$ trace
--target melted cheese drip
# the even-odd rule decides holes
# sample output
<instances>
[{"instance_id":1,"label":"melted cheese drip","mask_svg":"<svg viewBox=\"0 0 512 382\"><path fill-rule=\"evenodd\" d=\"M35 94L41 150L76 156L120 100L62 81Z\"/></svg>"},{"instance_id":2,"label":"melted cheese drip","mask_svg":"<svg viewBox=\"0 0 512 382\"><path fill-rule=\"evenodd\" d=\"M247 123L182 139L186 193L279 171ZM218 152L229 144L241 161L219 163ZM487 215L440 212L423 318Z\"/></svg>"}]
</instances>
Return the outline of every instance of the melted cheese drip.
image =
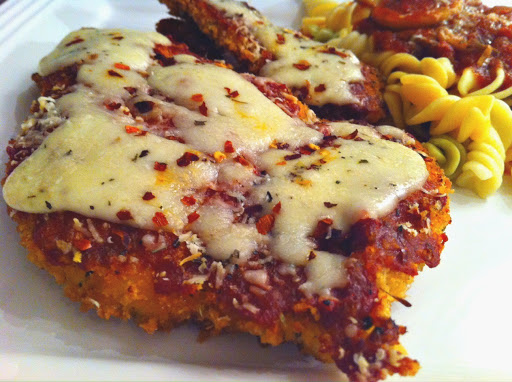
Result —
<instances>
[{"instance_id":1,"label":"melted cheese drip","mask_svg":"<svg viewBox=\"0 0 512 382\"><path fill-rule=\"evenodd\" d=\"M201 217L197 222L195 222L192 228L202 239L205 243L207 253L218 260L227 260L231 255L235 255L243 260L247 258L264 243L268 241L268 237L259 234L255 226L246 224L234 223L234 216L233 211L228 208L216 205L208 205L200 208L199 213Z\"/></svg>"},{"instance_id":2,"label":"melted cheese drip","mask_svg":"<svg viewBox=\"0 0 512 382\"><path fill-rule=\"evenodd\" d=\"M308 296L312 295L316 293L322 296L326 296L330 294L330 289L338 287L344 287L348 281L344 264L346 259L342 256L322 251L315 251L315 258L309 261L308 262L305 267L306 274L308 281L299 288Z\"/></svg>"},{"instance_id":3,"label":"melted cheese drip","mask_svg":"<svg viewBox=\"0 0 512 382\"><path fill-rule=\"evenodd\" d=\"M309 238L319 220L332 217L335 228L345 230L361 216L380 217L392 210L398 199L421 187L427 175L425 165L419 155L400 144L382 140L372 128L344 123L331 124L332 134L343 136L357 129L364 142L339 140L340 148L328 148L283 164L283 157L294 152L268 148L274 140L288 144L290 149L322 140L321 134L287 115L258 91L256 87L234 72L212 64L198 63L195 57L187 55L175 56L176 64L162 69L151 57L154 44L171 44L159 34L116 30L100 30L84 29L70 34L40 63L40 73L44 75L75 63L80 64L73 92L58 99L56 106L60 126L46 138L38 149L15 169L7 179L3 191L6 202L17 210L34 213L44 213L67 210L113 222L120 222L118 211L128 210L133 218L122 222L138 227L170 230L190 239L189 248L205 252L217 260L225 260L234 255L243 263L254 251L265 251L289 264L305 265L308 280L301 289L307 296L317 293L328 294L330 288L342 287L347 283L342 256L318 251L315 259L307 262L307 255L316 248ZM126 125L147 129L122 108L110 112L104 105L114 100L122 104L146 99L152 101L172 116L172 132L186 141L186 145L150 133L144 135L128 134ZM254 222L240 222L240 212L225 202L201 200L201 190L218 187L251 204L261 204L267 214L278 201L283 205L271 232L266 235L259 234ZM231 157L218 163L204 155L223 150L226 140L231 140L237 151L256 162L268 175L259 177L250 166L243 166ZM178 166L176 161L186 152L195 153L201 159L183 167ZM159 227L153 219L161 212L166 217L167 225ZM182 202L183 196L194 196L197 202L189 207ZM196 100L199 93L208 111L205 116ZM187 216L196 211L200 218L189 225ZM155 170L155 162L167 164L165 171ZM156 197L148 201L141 198L149 191ZM126 87L138 88L136 97L127 91ZM383 128L386 134L397 134L393 129ZM327 209L325 201L337 205ZM122 76L108 74L113 69ZM274 202L268 203L269 193Z\"/></svg>"},{"instance_id":4,"label":"melted cheese drip","mask_svg":"<svg viewBox=\"0 0 512 382\"><path fill-rule=\"evenodd\" d=\"M270 181L257 187L257 200L263 201L268 192L273 198L272 203L264 203L266 212L270 212L275 203L281 202L281 211L276 216L272 246L274 254L286 262L297 264L305 264L310 251L316 248L310 238L318 222L325 218L333 219L333 227L346 232L353 223L362 218L376 218L391 212L398 200L413 190L419 189L425 181L428 174L423 161L419 154L397 143L375 138L368 137L361 141L340 139L336 142L340 147L319 150L308 156L284 162L284 157L293 153L285 150L273 150L262 155L261 164L271 177ZM336 204L329 209L324 203ZM410 171L402 171L406 167Z\"/></svg>"},{"instance_id":5,"label":"melted cheese drip","mask_svg":"<svg viewBox=\"0 0 512 382\"><path fill-rule=\"evenodd\" d=\"M258 12L248 8L239 2L230 0L211 0L210 2L220 9L225 11L228 16L235 17L243 17L249 29L266 49L272 52L276 58L263 66L260 74L285 84L292 88L306 88L310 91L307 100L308 104L317 105L334 104L341 105L359 102L350 89L350 84L364 80L359 60L352 52L338 49L334 50L341 55L321 52L327 49L324 44L296 35L291 31L275 26L266 18ZM279 43L278 38L284 40ZM305 69L304 64L309 67Z\"/></svg>"}]
</instances>

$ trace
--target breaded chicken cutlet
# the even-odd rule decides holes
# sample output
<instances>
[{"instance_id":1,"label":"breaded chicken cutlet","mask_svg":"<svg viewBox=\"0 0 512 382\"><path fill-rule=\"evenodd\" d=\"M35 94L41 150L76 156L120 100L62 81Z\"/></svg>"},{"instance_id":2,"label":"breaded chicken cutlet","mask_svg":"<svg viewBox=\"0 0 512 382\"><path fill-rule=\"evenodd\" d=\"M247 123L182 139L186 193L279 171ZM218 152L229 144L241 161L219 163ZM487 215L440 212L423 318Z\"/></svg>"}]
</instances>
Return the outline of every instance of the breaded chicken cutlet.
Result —
<instances>
[{"instance_id":1,"label":"breaded chicken cutlet","mask_svg":"<svg viewBox=\"0 0 512 382\"><path fill-rule=\"evenodd\" d=\"M392 301L403 301L408 285L423 266L436 267L446 239L444 229L450 221L448 197L450 182L417 141L401 131L387 126L373 128L347 123L330 123L320 120L279 82L231 71L224 63L206 60L159 34L120 30L82 29L71 33L40 63L39 72L32 76L42 93L18 136L9 143L6 177L3 182L3 194L32 262L50 272L64 287L66 295L79 302L84 310L95 309L100 317L132 319L149 333L191 320L201 323L206 332L239 331L257 335L263 343L275 345L290 340L323 362L334 362L351 380L366 381L380 380L390 374L413 375L419 364L407 356L398 341L405 328L394 323L389 314Z\"/></svg>"},{"instance_id":2,"label":"breaded chicken cutlet","mask_svg":"<svg viewBox=\"0 0 512 382\"><path fill-rule=\"evenodd\" d=\"M352 52L334 48L312 40L298 32L273 25L266 17L246 3L233 0L159 0L170 8L171 14L192 19L203 33L210 37L216 44L234 55L244 67L248 67L252 73L270 78L287 85L298 98L312 108L319 116L331 120L343 120L354 119L374 123L384 117L384 111L381 90L382 85L375 69L359 61ZM159 31L164 34L169 34L164 23Z\"/></svg>"}]
</instances>

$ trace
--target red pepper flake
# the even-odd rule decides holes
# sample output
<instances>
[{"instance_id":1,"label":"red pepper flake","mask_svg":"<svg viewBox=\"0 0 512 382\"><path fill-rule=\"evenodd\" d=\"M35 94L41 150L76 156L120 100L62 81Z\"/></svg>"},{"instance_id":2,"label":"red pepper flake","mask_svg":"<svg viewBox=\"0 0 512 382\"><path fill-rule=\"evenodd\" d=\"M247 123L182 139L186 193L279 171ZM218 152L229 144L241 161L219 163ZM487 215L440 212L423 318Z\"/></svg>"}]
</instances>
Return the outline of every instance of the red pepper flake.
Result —
<instances>
[{"instance_id":1,"label":"red pepper flake","mask_svg":"<svg viewBox=\"0 0 512 382\"><path fill-rule=\"evenodd\" d=\"M333 203L328 202L324 202L324 206L328 208L332 208L338 205Z\"/></svg>"},{"instance_id":2,"label":"red pepper flake","mask_svg":"<svg viewBox=\"0 0 512 382\"><path fill-rule=\"evenodd\" d=\"M154 165L154 169L158 171L165 171L167 168L167 164L162 162L155 162Z\"/></svg>"},{"instance_id":3,"label":"red pepper flake","mask_svg":"<svg viewBox=\"0 0 512 382\"><path fill-rule=\"evenodd\" d=\"M112 101L113 102L106 103L105 106L108 110L112 110L110 111L116 110L121 107L121 103L119 103Z\"/></svg>"},{"instance_id":4,"label":"red pepper flake","mask_svg":"<svg viewBox=\"0 0 512 382\"><path fill-rule=\"evenodd\" d=\"M351 133L343 137L342 138L346 140L352 140L357 137L358 133L358 130L357 129L355 130Z\"/></svg>"},{"instance_id":5,"label":"red pepper flake","mask_svg":"<svg viewBox=\"0 0 512 382\"><path fill-rule=\"evenodd\" d=\"M169 140L176 141L184 144L185 142L183 138L174 136L170 136L166 138Z\"/></svg>"},{"instance_id":6,"label":"red pepper flake","mask_svg":"<svg viewBox=\"0 0 512 382\"><path fill-rule=\"evenodd\" d=\"M311 66L311 65L308 61L304 60L300 60L298 63L294 63L293 66L299 70L304 71L310 68Z\"/></svg>"},{"instance_id":7,"label":"red pepper flake","mask_svg":"<svg viewBox=\"0 0 512 382\"><path fill-rule=\"evenodd\" d=\"M276 165L282 166L287 164L287 162L285 161L279 161L281 162L277 162Z\"/></svg>"},{"instance_id":8,"label":"red pepper flake","mask_svg":"<svg viewBox=\"0 0 512 382\"><path fill-rule=\"evenodd\" d=\"M195 102L203 102L203 95L198 93L199 94L194 94L191 96L191 100Z\"/></svg>"},{"instance_id":9,"label":"red pepper flake","mask_svg":"<svg viewBox=\"0 0 512 382\"><path fill-rule=\"evenodd\" d=\"M320 221L328 225L332 225L333 223L333 219L329 218L325 218Z\"/></svg>"},{"instance_id":10,"label":"red pepper flake","mask_svg":"<svg viewBox=\"0 0 512 382\"><path fill-rule=\"evenodd\" d=\"M138 128L134 126L128 125L127 126L126 124L125 129L128 134L136 134L141 132L141 129Z\"/></svg>"},{"instance_id":11,"label":"red pepper flake","mask_svg":"<svg viewBox=\"0 0 512 382\"><path fill-rule=\"evenodd\" d=\"M118 40L119 41L125 38L122 36L118 36L111 38L114 40Z\"/></svg>"},{"instance_id":12,"label":"red pepper flake","mask_svg":"<svg viewBox=\"0 0 512 382\"><path fill-rule=\"evenodd\" d=\"M189 152L185 152L181 157L177 159L177 165L180 167L185 167L189 165L190 165L191 162L197 161L199 160L199 156L193 153Z\"/></svg>"},{"instance_id":13,"label":"red pepper flake","mask_svg":"<svg viewBox=\"0 0 512 382\"><path fill-rule=\"evenodd\" d=\"M235 98L239 96L239 92L235 90L233 91L231 91L231 89L227 87L224 88L227 92L228 93L226 97L231 98Z\"/></svg>"},{"instance_id":14,"label":"red pepper flake","mask_svg":"<svg viewBox=\"0 0 512 382\"><path fill-rule=\"evenodd\" d=\"M273 213L278 214L280 212L281 208L281 202L278 202L272 209Z\"/></svg>"},{"instance_id":15,"label":"red pepper flake","mask_svg":"<svg viewBox=\"0 0 512 382\"><path fill-rule=\"evenodd\" d=\"M303 155L311 155L315 150L313 148L306 146L307 147L303 147L299 148L300 153Z\"/></svg>"},{"instance_id":16,"label":"red pepper flake","mask_svg":"<svg viewBox=\"0 0 512 382\"><path fill-rule=\"evenodd\" d=\"M137 127L129 125L127 125L126 124L125 129L128 134L132 134L136 136L145 136L147 133L148 132Z\"/></svg>"},{"instance_id":17,"label":"red pepper flake","mask_svg":"<svg viewBox=\"0 0 512 382\"><path fill-rule=\"evenodd\" d=\"M268 214L263 216L257 221L256 226L257 229L260 234L265 235L269 233L272 229L274 225L275 219L274 215Z\"/></svg>"},{"instance_id":18,"label":"red pepper flake","mask_svg":"<svg viewBox=\"0 0 512 382\"><path fill-rule=\"evenodd\" d=\"M203 116L207 116L208 114L208 109L206 105L205 106L205 102L201 102L203 103L199 106L199 111Z\"/></svg>"},{"instance_id":19,"label":"red pepper flake","mask_svg":"<svg viewBox=\"0 0 512 382\"><path fill-rule=\"evenodd\" d=\"M297 159L301 157L301 154L299 153L295 153L297 154L286 155L284 158L284 160L289 161L289 160L293 160Z\"/></svg>"},{"instance_id":20,"label":"red pepper flake","mask_svg":"<svg viewBox=\"0 0 512 382\"><path fill-rule=\"evenodd\" d=\"M340 57L345 58L349 56L345 53L333 47L329 47L322 50L319 50L320 53L332 54L337 55Z\"/></svg>"},{"instance_id":21,"label":"red pepper flake","mask_svg":"<svg viewBox=\"0 0 512 382\"><path fill-rule=\"evenodd\" d=\"M133 217L130 211L123 209L116 213L117 218L122 221L131 220L133 219Z\"/></svg>"},{"instance_id":22,"label":"red pepper flake","mask_svg":"<svg viewBox=\"0 0 512 382\"><path fill-rule=\"evenodd\" d=\"M313 237L316 239L321 239L325 238L328 233L333 222L333 220L328 218L319 221L313 233Z\"/></svg>"},{"instance_id":23,"label":"red pepper flake","mask_svg":"<svg viewBox=\"0 0 512 382\"><path fill-rule=\"evenodd\" d=\"M137 91L137 89L133 87L124 87L125 90L131 95L135 94Z\"/></svg>"},{"instance_id":24,"label":"red pepper flake","mask_svg":"<svg viewBox=\"0 0 512 382\"><path fill-rule=\"evenodd\" d=\"M184 196L181 200L182 203L187 206L191 206L195 204L196 203L196 199L194 197L190 196Z\"/></svg>"},{"instance_id":25,"label":"red pepper flake","mask_svg":"<svg viewBox=\"0 0 512 382\"><path fill-rule=\"evenodd\" d=\"M234 153L235 151L235 150L231 141L226 141L224 145L224 152L227 153Z\"/></svg>"},{"instance_id":26,"label":"red pepper flake","mask_svg":"<svg viewBox=\"0 0 512 382\"><path fill-rule=\"evenodd\" d=\"M152 219L153 223L158 227L163 227L169 224L165 216L162 212L156 212L153 218Z\"/></svg>"},{"instance_id":27,"label":"red pepper flake","mask_svg":"<svg viewBox=\"0 0 512 382\"><path fill-rule=\"evenodd\" d=\"M130 70L130 66L120 63L116 63L115 62L114 67L121 70Z\"/></svg>"},{"instance_id":28,"label":"red pepper flake","mask_svg":"<svg viewBox=\"0 0 512 382\"><path fill-rule=\"evenodd\" d=\"M116 77L123 78L123 75L122 75L114 70L108 70L108 74L113 77Z\"/></svg>"},{"instance_id":29,"label":"red pepper flake","mask_svg":"<svg viewBox=\"0 0 512 382\"><path fill-rule=\"evenodd\" d=\"M277 34L277 38L276 42L279 44L285 44L285 38L283 34Z\"/></svg>"},{"instance_id":30,"label":"red pepper flake","mask_svg":"<svg viewBox=\"0 0 512 382\"><path fill-rule=\"evenodd\" d=\"M73 246L80 251L84 251L92 247L92 246L91 242L87 239L75 239L77 240L73 240Z\"/></svg>"},{"instance_id":31,"label":"red pepper flake","mask_svg":"<svg viewBox=\"0 0 512 382\"><path fill-rule=\"evenodd\" d=\"M308 261L310 261L316 258L317 256L315 252L314 251L310 251L310 252L308 256Z\"/></svg>"},{"instance_id":32,"label":"red pepper flake","mask_svg":"<svg viewBox=\"0 0 512 382\"><path fill-rule=\"evenodd\" d=\"M326 88L325 84L321 84L317 86L314 89L315 92L323 92L327 89Z\"/></svg>"},{"instance_id":33,"label":"red pepper flake","mask_svg":"<svg viewBox=\"0 0 512 382\"><path fill-rule=\"evenodd\" d=\"M151 191L150 193L149 191L145 193L142 198L143 200L147 201L151 200L155 198L155 196Z\"/></svg>"},{"instance_id":34,"label":"red pepper flake","mask_svg":"<svg viewBox=\"0 0 512 382\"><path fill-rule=\"evenodd\" d=\"M67 47L84 41L85 40L80 37L75 38L73 41L72 41L66 44L65 46Z\"/></svg>"},{"instance_id":35,"label":"red pepper flake","mask_svg":"<svg viewBox=\"0 0 512 382\"><path fill-rule=\"evenodd\" d=\"M187 216L188 222L190 224L194 222L199 219L200 215L196 212L194 212Z\"/></svg>"},{"instance_id":36,"label":"red pepper flake","mask_svg":"<svg viewBox=\"0 0 512 382\"><path fill-rule=\"evenodd\" d=\"M242 156L237 156L235 159L235 161L239 163L244 166L250 166L250 162Z\"/></svg>"}]
</instances>

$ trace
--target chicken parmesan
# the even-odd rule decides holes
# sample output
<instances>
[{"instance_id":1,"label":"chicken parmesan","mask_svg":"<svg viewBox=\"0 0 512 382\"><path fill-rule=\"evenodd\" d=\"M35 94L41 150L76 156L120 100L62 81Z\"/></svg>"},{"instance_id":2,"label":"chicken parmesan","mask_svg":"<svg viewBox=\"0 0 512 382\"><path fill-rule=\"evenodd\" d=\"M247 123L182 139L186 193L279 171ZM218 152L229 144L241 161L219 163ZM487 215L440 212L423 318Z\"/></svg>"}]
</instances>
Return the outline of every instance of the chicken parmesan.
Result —
<instances>
[{"instance_id":1,"label":"chicken parmesan","mask_svg":"<svg viewBox=\"0 0 512 382\"><path fill-rule=\"evenodd\" d=\"M172 14L190 18L196 23L200 30L210 37L217 45L224 48L232 54L253 73L270 78L287 85L298 98L312 108L318 115L331 120L341 120L354 119L375 122L382 118L384 114L380 80L374 68L360 62L352 52L327 46L321 43L311 40L299 32L275 26L266 17L246 3L233 0L160 0L170 8ZM160 31L166 35L166 24L162 24Z\"/></svg>"},{"instance_id":2,"label":"chicken parmesan","mask_svg":"<svg viewBox=\"0 0 512 382\"><path fill-rule=\"evenodd\" d=\"M391 303L396 300L409 305L404 299L407 287L423 266L436 267L447 236L443 232L449 221L450 182L417 141L400 130L387 126L371 127L342 122L320 120L283 85L266 78L234 72L223 62L203 59L157 32L86 28L70 33L42 60L33 78L42 92L18 136L9 142L3 195L31 261L51 273L70 298L81 303L83 310L93 309L103 318L132 319L149 333L170 329L188 320L200 323L205 334L235 331L251 333L272 346L291 341L323 362L334 362L351 380L374 381L395 373L414 375L419 363L407 356L398 339L406 330L390 317Z\"/></svg>"}]
</instances>

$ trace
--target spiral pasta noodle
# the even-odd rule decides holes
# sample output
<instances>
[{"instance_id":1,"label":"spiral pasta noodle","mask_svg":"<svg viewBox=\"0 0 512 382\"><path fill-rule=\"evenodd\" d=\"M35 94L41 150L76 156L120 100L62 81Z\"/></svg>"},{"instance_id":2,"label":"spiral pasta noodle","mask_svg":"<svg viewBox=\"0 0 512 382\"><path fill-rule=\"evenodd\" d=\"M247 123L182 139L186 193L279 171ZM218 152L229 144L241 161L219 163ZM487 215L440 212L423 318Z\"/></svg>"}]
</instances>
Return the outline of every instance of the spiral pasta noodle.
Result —
<instances>
[{"instance_id":1,"label":"spiral pasta noodle","mask_svg":"<svg viewBox=\"0 0 512 382\"><path fill-rule=\"evenodd\" d=\"M480 87L475 69L471 67L464 69L457 86L458 91L462 96L471 95L492 95L496 98L506 100L509 105L512 104L512 86L506 87L505 89L499 90L504 86L505 80L505 70L501 66L496 69L495 77L493 81L484 87ZM481 65L492 52L492 47L488 46L476 64Z\"/></svg>"},{"instance_id":2,"label":"spiral pasta noodle","mask_svg":"<svg viewBox=\"0 0 512 382\"><path fill-rule=\"evenodd\" d=\"M474 141L469 144L468 149L467 161L462 167L462 173L456 180L456 184L465 188L471 189L477 193L480 197L485 198L494 192L501 186L504 169L505 150L502 142L498 134L494 128L491 128L488 136L483 140L478 142Z\"/></svg>"},{"instance_id":3,"label":"spiral pasta noodle","mask_svg":"<svg viewBox=\"0 0 512 382\"><path fill-rule=\"evenodd\" d=\"M403 74L397 87L400 87L400 95L409 107L404 112L404 122L408 125L416 125L430 122L430 134L435 137L448 135L467 149L466 163L463 158L459 158L460 162L454 170L455 164L452 159L450 166L443 165L443 157L439 163L449 172L453 171L450 175L460 187L471 189L481 197L484 198L495 192L501 186L507 157L507 152L512 143L512 113L507 104L491 95L471 95L462 98L448 93L444 86L450 82L441 84L433 78L423 74ZM442 147L449 147L445 144L434 140L433 146ZM435 149L427 145L427 150ZM452 150L449 155L454 155Z\"/></svg>"},{"instance_id":4,"label":"spiral pasta noodle","mask_svg":"<svg viewBox=\"0 0 512 382\"><path fill-rule=\"evenodd\" d=\"M466 149L462 144L450 136L448 135L440 135L442 136L432 137L428 142L424 143L424 146L427 150L430 156L434 157L447 176L451 179L455 179L459 175L462 170L462 166L466 161Z\"/></svg>"},{"instance_id":5,"label":"spiral pasta noodle","mask_svg":"<svg viewBox=\"0 0 512 382\"><path fill-rule=\"evenodd\" d=\"M352 26L358 21L367 18L370 13L370 8L360 5L353 1L343 2L328 0L303 0L306 15L302 20L302 30L306 33L311 35L316 40L324 42L334 39L338 37L343 37L352 31Z\"/></svg>"}]
</instances>

